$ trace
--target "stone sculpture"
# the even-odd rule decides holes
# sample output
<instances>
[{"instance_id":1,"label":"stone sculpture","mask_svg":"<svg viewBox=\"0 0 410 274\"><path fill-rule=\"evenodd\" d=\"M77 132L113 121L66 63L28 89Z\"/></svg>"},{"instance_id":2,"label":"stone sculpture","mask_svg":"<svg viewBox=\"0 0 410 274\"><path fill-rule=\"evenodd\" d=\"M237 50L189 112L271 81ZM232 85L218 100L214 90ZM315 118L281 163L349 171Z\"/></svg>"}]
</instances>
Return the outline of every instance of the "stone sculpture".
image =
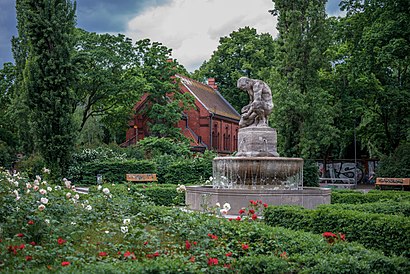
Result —
<instances>
[{"instance_id":1,"label":"stone sculpture","mask_svg":"<svg viewBox=\"0 0 410 274\"><path fill-rule=\"evenodd\" d=\"M266 83L260 80L252 79L245 77L240 77L237 82L237 88L247 91L250 100L249 104L243 107L241 117L239 124L238 139L238 152L235 156L244 157L278 157L277 148L277 138L275 129L268 127L268 117L271 113L273 108L272 95L270 88Z\"/></svg>"},{"instance_id":2,"label":"stone sculpture","mask_svg":"<svg viewBox=\"0 0 410 274\"><path fill-rule=\"evenodd\" d=\"M240 128L251 126L268 126L268 117L271 112L273 108L272 95L271 91L268 85L264 82L260 80L252 79L245 77L241 77L237 82L237 88L247 91L250 100L249 104L243 107L241 111L241 118L239 124Z\"/></svg>"}]
</instances>

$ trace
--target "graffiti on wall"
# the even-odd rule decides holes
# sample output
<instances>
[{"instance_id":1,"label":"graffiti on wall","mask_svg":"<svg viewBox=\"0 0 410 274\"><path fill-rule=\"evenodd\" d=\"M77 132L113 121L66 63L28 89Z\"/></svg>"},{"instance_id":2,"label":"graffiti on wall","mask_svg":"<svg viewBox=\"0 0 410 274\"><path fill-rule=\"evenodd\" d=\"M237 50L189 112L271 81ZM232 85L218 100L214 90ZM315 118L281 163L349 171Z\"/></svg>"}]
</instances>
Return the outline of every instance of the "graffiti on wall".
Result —
<instances>
[{"instance_id":1,"label":"graffiti on wall","mask_svg":"<svg viewBox=\"0 0 410 274\"><path fill-rule=\"evenodd\" d=\"M354 179L356 178L355 182L360 183L367 183L369 177L371 177L374 172L377 165L377 160L359 160L355 162L354 160L335 160L331 162L327 162L325 167L323 161L318 162L319 173L321 178L347 179Z\"/></svg>"}]
</instances>

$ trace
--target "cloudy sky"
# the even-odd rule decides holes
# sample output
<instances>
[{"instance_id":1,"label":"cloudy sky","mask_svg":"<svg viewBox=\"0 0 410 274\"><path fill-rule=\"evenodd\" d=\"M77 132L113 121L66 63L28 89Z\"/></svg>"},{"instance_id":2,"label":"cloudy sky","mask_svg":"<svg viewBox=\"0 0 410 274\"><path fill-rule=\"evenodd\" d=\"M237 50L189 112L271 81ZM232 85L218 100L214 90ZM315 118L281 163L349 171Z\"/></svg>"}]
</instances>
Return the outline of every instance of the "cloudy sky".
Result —
<instances>
[{"instance_id":1,"label":"cloudy sky","mask_svg":"<svg viewBox=\"0 0 410 274\"><path fill-rule=\"evenodd\" d=\"M244 26L254 27L259 33L269 33L276 37L276 19L267 12L274 7L272 0L115 0L77 0L77 26L91 32L116 34L121 32L135 41L145 38L162 43L173 50L173 56L191 72L198 68L204 61L209 59L213 52L218 46L220 37L226 36ZM0 0L0 68L4 62L13 62L10 39L17 34L16 25L15 0ZM340 11L338 5L341 0L329 0L326 7L329 15L338 15Z\"/></svg>"}]
</instances>

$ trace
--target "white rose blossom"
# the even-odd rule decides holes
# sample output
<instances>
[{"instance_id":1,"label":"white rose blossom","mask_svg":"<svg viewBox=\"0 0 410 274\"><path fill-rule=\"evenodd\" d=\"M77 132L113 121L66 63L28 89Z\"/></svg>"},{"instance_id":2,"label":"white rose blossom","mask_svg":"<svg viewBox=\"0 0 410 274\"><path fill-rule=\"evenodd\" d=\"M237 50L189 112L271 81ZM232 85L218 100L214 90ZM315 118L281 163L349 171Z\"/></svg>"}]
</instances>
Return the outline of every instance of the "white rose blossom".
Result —
<instances>
[{"instance_id":1,"label":"white rose blossom","mask_svg":"<svg viewBox=\"0 0 410 274\"><path fill-rule=\"evenodd\" d=\"M79 195L80 194L75 194L74 197L74 199L78 200L80 198Z\"/></svg>"},{"instance_id":2,"label":"white rose blossom","mask_svg":"<svg viewBox=\"0 0 410 274\"><path fill-rule=\"evenodd\" d=\"M227 211L229 211L231 209L231 205L229 203L225 203L223 206L223 208Z\"/></svg>"},{"instance_id":3,"label":"white rose blossom","mask_svg":"<svg viewBox=\"0 0 410 274\"><path fill-rule=\"evenodd\" d=\"M100 185L98 185L97 189L99 192L102 188L102 186Z\"/></svg>"},{"instance_id":4,"label":"white rose blossom","mask_svg":"<svg viewBox=\"0 0 410 274\"><path fill-rule=\"evenodd\" d=\"M130 219L124 219L123 222L124 225L126 225L130 224Z\"/></svg>"},{"instance_id":5,"label":"white rose blossom","mask_svg":"<svg viewBox=\"0 0 410 274\"><path fill-rule=\"evenodd\" d=\"M30 183L26 183L26 188L28 189L32 188L32 185Z\"/></svg>"},{"instance_id":6,"label":"white rose blossom","mask_svg":"<svg viewBox=\"0 0 410 274\"><path fill-rule=\"evenodd\" d=\"M216 204L217 207L220 207L220 203L218 201Z\"/></svg>"},{"instance_id":7,"label":"white rose blossom","mask_svg":"<svg viewBox=\"0 0 410 274\"><path fill-rule=\"evenodd\" d=\"M38 185L34 185L33 190L35 191L39 190L39 186Z\"/></svg>"},{"instance_id":8,"label":"white rose blossom","mask_svg":"<svg viewBox=\"0 0 410 274\"><path fill-rule=\"evenodd\" d=\"M69 192L67 193L66 194L66 198L69 199L71 198L71 193Z\"/></svg>"},{"instance_id":9,"label":"white rose blossom","mask_svg":"<svg viewBox=\"0 0 410 274\"><path fill-rule=\"evenodd\" d=\"M38 207L39 210L42 211L45 209L45 205L44 204L40 204Z\"/></svg>"},{"instance_id":10,"label":"white rose blossom","mask_svg":"<svg viewBox=\"0 0 410 274\"><path fill-rule=\"evenodd\" d=\"M51 187L47 187L47 191L50 192L52 191L52 188Z\"/></svg>"},{"instance_id":11,"label":"white rose blossom","mask_svg":"<svg viewBox=\"0 0 410 274\"><path fill-rule=\"evenodd\" d=\"M92 206L91 205L88 205L84 208L87 210L91 211L92 210Z\"/></svg>"},{"instance_id":12,"label":"white rose blossom","mask_svg":"<svg viewBox=\"0 0 410 274\"><path fill-rule=\"evenodd\" d=\"M39 193L43 195L47 194L47 191L45 189L41 189L40 188Z\"/></svg>"},{"instance_id":13,"label":"white rose blossom","mask_svg":"<svg viewBox=\"0 0 410 274\"><path fill-rule=\"evenodd\" d=\"M40 202L43 204L47 204L49 200L47 198L43 197L40 199Z\"/></svg>"},{"instance_id":14,"label":"white rose blossom","mask_svg":"<svg viewBox=\"0 0 410 274\"><path fill-rule=\"evenodd\" d=\"M128 231L128 227L126 226L121 226L121 232L123 233L127 233Z\"/></svg>"},{"instance_id":15,"label":"white rose blossom","mask_svg":"<svg viewBox=\"0 0 410 274\"><path fill-rule=\"evenodd\" d=\"M111 191L107 188L105 188L102 190L104 194L108 195L110 192Z\"/></svg>"}]
</instances>

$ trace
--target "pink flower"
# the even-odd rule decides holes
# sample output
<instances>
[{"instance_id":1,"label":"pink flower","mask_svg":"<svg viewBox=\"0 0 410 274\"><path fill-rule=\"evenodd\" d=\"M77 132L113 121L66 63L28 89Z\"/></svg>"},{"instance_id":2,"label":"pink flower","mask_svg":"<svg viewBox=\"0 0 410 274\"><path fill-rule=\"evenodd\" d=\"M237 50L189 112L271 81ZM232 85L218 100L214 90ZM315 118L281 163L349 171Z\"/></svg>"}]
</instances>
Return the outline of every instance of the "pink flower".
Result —
<instances>
[{"instance_id":1,"label":"pink flower","mask_svg":"<svg viewBox=\"0 0 410 274\"><path fill-rule=\"evenodd\" d=\"M67 266L70 265L70 262L66 261L64 261L60 264L63 266Z\"/></svg>"},{"instance_id":2,"label":"pink flower","mask_svg":"<svg viewBox=\"0 0 410 274\"><path fill-rule=\"evenodd\" d=\"M208 261L208 265L210 266L219 264L218 263L218 259L216 258L209 258Z\"/></svg>"}]
</instances>

